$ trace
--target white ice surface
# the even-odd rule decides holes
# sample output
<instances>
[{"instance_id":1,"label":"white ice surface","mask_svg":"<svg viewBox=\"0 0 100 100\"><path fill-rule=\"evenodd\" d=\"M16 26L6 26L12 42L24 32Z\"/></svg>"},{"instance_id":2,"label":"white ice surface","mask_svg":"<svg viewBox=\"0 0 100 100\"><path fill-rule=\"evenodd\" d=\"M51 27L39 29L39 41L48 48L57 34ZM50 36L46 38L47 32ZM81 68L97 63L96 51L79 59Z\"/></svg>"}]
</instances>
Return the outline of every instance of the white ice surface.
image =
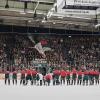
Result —
<instances>
[{"instance_id":1,"label":"white ice surface","mask_svg":"<svg viewBox=\"0 0 100 100\"><path fill-rule=\"evenodd\" d=\"M63 86L31 86L29 83L28 86L24 86L19 84L19 81L16 87L16 85L13 86L12 83L10 86L6 85L4 85L4 81L2 81L4 80L0 81L0 100L100 100L100 85L88 86L76 86L78 85L72 86L65 86L67 85Z\"/></svg>"}]
</instances>

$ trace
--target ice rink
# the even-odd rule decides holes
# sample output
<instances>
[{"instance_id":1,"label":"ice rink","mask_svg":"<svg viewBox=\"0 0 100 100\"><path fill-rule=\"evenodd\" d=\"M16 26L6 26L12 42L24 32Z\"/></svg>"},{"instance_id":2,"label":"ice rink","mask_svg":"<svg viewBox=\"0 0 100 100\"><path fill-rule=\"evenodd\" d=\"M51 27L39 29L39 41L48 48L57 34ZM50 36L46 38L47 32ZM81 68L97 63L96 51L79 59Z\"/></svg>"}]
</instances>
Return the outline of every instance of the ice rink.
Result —
<instances>
[{"instance_id":1,"label":"ice rink","mask_svg":"<svg viewBox=\"0 0 100 100\"><path fill-rule=\"evenodd\" d=\"M100 85L88 86L79 86L75 85L74 87L74 85L70 86L65 85L61 86L34 86L35 85L31 86L29 83L27 86L20 85L18 81L18 84L16 85L11 84L10 86L8 85L4 85L4 81L2 81L4 80L0 81L0 100L100 100Z\"/></svg>"}]
</instances>

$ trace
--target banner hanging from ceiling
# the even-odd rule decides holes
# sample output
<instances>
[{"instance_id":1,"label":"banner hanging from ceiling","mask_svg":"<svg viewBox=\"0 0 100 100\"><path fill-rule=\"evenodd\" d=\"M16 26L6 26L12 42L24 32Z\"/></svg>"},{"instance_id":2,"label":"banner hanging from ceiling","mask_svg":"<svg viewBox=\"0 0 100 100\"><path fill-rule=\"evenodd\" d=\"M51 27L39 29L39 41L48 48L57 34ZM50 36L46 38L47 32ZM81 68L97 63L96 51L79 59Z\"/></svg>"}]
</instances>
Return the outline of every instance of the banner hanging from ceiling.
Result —
<instances>
[{"instance_id":1,"label":"banner hanging from ceiling","mask_svg":"<svg viewBox=\"0 0 100 100\"><path fill-rule=\"evenodd\" d=\"M100 0L62 0L66 2L66 6L67 4L78 5L91 6L99 6L100 8Z\"/></svg>"},{"instance_id":2,"label":"banner hanging from ceiling","mask_svg":"<svg viewBox=\"0 0 100 100\"><path fill-rule=\"evenodd\" d=\"M85 15L82 17L86 17L84 16L88 17L92 16L91 17L94 15L95 17L96 13L98 13L96 14L100 13L100 11L99 10L95 11L97 10L82 9L66 9L68 8L65 9L64 7L69 5L73 6L77 6L75 7L80 6L87 6L85 7L89 6L93 7L91 6L99 8L100 6L100 0L57 0L57 3L58 13L64 15L62 14L72 16L78 16L76 15L80 16L78 15Z\"/></svg>"}]
</instances>

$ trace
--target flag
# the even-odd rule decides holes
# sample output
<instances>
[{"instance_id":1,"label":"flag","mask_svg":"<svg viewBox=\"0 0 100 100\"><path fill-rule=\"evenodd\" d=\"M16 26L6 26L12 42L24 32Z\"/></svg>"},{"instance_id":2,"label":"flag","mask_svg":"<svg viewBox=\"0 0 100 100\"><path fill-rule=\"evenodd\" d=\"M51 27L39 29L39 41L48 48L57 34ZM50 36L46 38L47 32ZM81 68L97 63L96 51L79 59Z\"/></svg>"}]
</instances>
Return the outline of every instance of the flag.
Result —
<instances>
[{"instance_id":1,"label":"flag","mask_svg":"<svg viewBox=\"0 0 100 100\"><path fill-rule=\"evenodd\" d=\"M46 51L48 51L52 49L47 46L47 41L44 39L40 39L39 37L41 36L37 35L34 35L34 37L30 34L28 34L28 37L30 40L34 45L34 47L32 48L34 48L45 58L46 57L45 52Z\"/></svg>"},{"instance_id":2,"label":"flag","mask_svg":"<svg viewBox=\"0 0 100 100\"><path fill-rule=\"evenodd\" d=\"M49 47L43 47L43 51L45 52L46 51L51 51L51 48Z\"/></svg>"},{"instance_id":3,"label":"flag","mask_svg":"<svg viewBox=\"0 0 100 100\"><path fill-rule=\"evenodd\" d=\"M44 58L45 56L45 55L44 51L40 42L38 43L33 47L39 52L39 53L43 55Z\"/></svg>"},{"instance_id":4,"label":"flag","mask_svg":"<svg viewBox=\"0 0 100 100\"><path fill-rule=\"evenodd\" d=\"M51 48L50 48L46 39L43 39L40 41L44 52L47 51L51 51Z\"/></svg>"}]
</instances>

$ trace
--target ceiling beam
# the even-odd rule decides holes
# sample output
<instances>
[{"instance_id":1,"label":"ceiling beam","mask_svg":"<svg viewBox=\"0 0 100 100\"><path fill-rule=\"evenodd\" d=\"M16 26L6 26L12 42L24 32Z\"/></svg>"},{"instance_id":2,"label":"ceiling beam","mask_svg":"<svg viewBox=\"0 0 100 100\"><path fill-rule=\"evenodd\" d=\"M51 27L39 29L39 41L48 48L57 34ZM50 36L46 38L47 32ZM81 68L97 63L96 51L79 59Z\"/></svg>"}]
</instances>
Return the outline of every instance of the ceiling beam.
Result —
<instances>
[{"instance_id":1,"label":"ceiling beam","mask_svg":"<svg viewBox=\"0 0 100 100\"><path fill-rule=\"evenodd\" d=\"M25 1L34 3L39 2L41 4L49 5L53 5L55 3L51 1L51 2L47 0L8 0L10 1L14 1L21 2L25 2Z\"/></svg>"}]
</instances>

